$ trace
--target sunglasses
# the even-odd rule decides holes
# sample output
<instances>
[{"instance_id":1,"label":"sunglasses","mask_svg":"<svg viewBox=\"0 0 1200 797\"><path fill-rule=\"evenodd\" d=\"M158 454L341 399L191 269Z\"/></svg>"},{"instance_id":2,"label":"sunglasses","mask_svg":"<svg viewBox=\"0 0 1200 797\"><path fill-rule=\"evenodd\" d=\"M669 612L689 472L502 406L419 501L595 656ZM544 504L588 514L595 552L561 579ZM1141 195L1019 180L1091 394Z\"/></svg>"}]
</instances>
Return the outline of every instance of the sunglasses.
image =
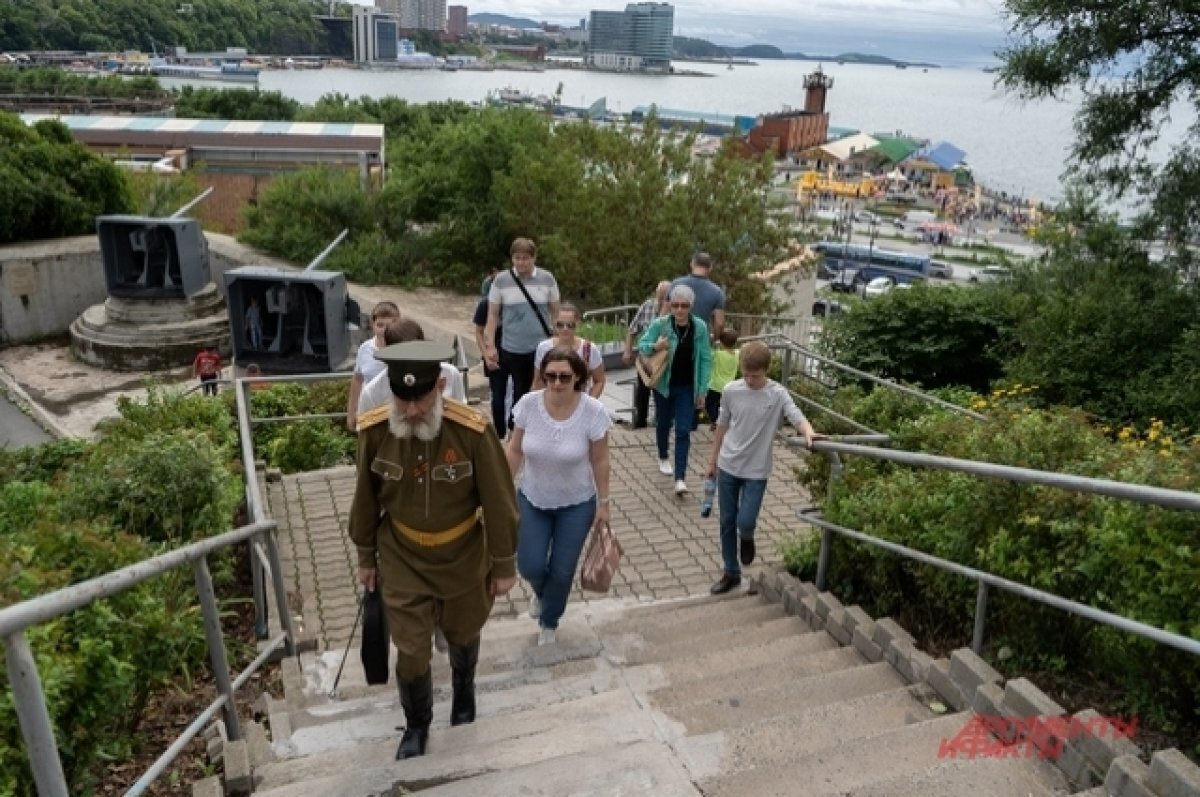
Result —
<instances>
[{"instance_id":1,"label":"sunglasses","mask_svg":"<svg viewBox=\"0 0 1200 797\"><path fill-rule=\"evenodd\" d=\"M547 383L552 383L556 382L565 383L571 383L575 378L574 372L552 372L548 371L544 373L544 378Z\"/></svg>"},{"instance_id":2,"label":"sunglasses","mask_svg":"<svg viewBox=\"0 0 1200 797\"><path fill-rule=\"evenodd\" d=\"M556 321L554 326L559 329L576 329L578 323L574 322L570 322Z\"/></svg>"},{"instance_id":3,"label":"sunglasses","mask_svg":"<svg viewBox=\"0 0 1200 797\"><path fill-rule=\"evenodd\" d=\"M691 307L690 303L672 302L669 306L674 309L685 309Z\"/></svg>"}]
</instances>

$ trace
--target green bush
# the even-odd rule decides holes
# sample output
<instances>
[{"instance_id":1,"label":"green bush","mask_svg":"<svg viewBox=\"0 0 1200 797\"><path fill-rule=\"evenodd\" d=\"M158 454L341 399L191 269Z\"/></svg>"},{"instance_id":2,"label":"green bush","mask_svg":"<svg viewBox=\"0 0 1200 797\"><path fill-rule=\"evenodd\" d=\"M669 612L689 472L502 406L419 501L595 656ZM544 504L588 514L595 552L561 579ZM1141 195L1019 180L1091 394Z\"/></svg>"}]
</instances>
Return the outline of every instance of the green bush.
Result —
<instances>
[{"instance_id":1,"label":"green bush","mask_svg":"<svg viewBox=\"0 0 1200 797\"><path fill-rule=\"evenodd\" d=\"M328 468L345 461L354 451L354 441L350 436L329 421L319 420L289 422L268 448L268 461L281 469L285 473L290 473Z\"/></svg>"},{"instance_id":2,"label":"green bush","mask_svg":"<svg viewBox=\"0 0 1200 797\"><path fill-rule=\"evenodd\" d=\"M101 763L128 756L140 710L152 690L170 682L204 659L204 631L189 590L181 588L185 572L165 577L30 629L26 634L36 659L71 794L88 794L94 788ZM84 521L66 522L46 517L28 523L52 503L53 491L43 485L11 483L0 494L0 605L9 605L107 572L149 557L154 549L136 536L114 532L104 524ZM0 793L32 797L34 793L23 748L17 743L0 745ZM13 741L21 738L5 672L0 671L0 737Z\"/></svg>"},{"instance_id":3,"label":"green bush","mask_svg":"<svg viewBox=\"0 0 1200 797\"><path fill-rule=\"evenodd\" d=\"M850 457L825 514L833 522L1185 635L1200 637L1200 548L1195 544L1200 525L1195 514L1041 487ZM1111 437L1078 412L1036 410L1025 406L1029 388L1015 386L998 396L973 402L992 415L987 423L946 412L928 412L900 422L894 433L897 447L957 457L1194 491L1200 473L1200 450L1182 445L1158 422L1142 432L1128 428ZM1200 661L1178 653L993 590L988 615L988 649L1013 653L1016 666L1098 672L1124 692L1124 708L1168 731L1194 732L1200 728ZM844 603L859 602L875 615L895 614L916 624L932 639L969 640L975 597L975 583L876 549L839 539L833 549L830 587ZM817 547L808 541L790 545L784 557L792 571L812 577Z\"/></svg>"},{"instance_id":4,"label":"green bush","mask_svg":"<svg viewBox=\"0 0 1200 797\"><path fill-rule=\"evenodd\" d=\"M99 442L86 462L76 469L65 491L62 510L66 517L74 519L106 518L117 528L153 541L181 544L228 530L240 496L240 482L229 466L230 451L216 446L202 431L146 432L135 437L114 436Z\"/></svg>"}]
</instances>

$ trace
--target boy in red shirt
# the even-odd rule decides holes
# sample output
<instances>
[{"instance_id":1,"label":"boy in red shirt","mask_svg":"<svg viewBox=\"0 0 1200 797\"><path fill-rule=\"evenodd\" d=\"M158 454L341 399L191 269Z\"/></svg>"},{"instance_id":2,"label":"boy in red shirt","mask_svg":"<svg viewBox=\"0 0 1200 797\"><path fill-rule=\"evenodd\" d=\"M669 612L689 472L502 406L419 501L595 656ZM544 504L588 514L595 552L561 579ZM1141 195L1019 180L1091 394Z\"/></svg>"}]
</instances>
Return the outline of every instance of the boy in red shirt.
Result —
<instances>
[{"instance_id":1,"label":"boy in red shirt","mask_svg":"<svg viewBox=\"0 0 1200 797\"><path fill-rule=\"evenodd\" d=\"M193 377L199 377L204 395L216 395L218 387L217 381L221 370L221 359L215 344L209 344L206 348L199 352L195 358L193 365Z\"/></svg>"}]
</instances>

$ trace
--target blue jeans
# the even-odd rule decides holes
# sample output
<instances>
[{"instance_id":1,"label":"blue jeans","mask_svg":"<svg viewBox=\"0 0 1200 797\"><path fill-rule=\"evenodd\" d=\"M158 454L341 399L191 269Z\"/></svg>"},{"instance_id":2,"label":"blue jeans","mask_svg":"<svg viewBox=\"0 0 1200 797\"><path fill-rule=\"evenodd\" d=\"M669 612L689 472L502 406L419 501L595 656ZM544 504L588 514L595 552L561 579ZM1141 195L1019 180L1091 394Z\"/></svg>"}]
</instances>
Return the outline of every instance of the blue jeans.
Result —
<instances>
[{"instance_id":1,"label":"blue jeans","mask_svg":"<svg viewBox=\"0 0 1200 797\"><path fill-rule=\"evenodd\" d=\"M753 539L766 486L767 479L743 479L718 468L717 480L719 511L720 541L725 575L740 577L741 571L738 547L739 537Z\"/></svg>"},{"instance_id":2,"label":"blue jeans","mask_svg":"<svg viewBox=\"0 0 1200 797\"><path fill-rule=\"evenodd\" d=\"M674 476L675 480L684 480L686 475L691 433L695 426L694 391L689 387L670 386L670 396L664 397L657 390L653 391L656 413L656 441L659 460L666 460L668 456L669 433L674 424L676 446L675 451Z\"/></svg>"},{"instance_id":3,"label":"blue jeans","mask_svg":"<svg viewBox=\"0 0 1200 797\"><path fill-rule=\"evenodd\" d=\"M540 626L544 628L556 629L567 604L582 551L596 513L596 500L595 495L582 503L551 509L542 509L533 505L522 491L518 491L518 505L520 514L517 564L520 575L527 581L541 602Z\"/></svg>"}]
</instances>

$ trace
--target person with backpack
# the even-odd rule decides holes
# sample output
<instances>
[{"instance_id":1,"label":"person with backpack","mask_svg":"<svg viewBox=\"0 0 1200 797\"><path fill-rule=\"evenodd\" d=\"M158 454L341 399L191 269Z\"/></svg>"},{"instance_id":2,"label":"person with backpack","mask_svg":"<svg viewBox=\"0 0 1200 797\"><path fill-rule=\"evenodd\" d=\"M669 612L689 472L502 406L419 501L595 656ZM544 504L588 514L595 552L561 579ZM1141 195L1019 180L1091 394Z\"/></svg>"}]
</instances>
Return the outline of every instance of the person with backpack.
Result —
<instances>
[{"instance_id":1,"label":"person with backpack","mask_svg":"<svg viewBox=\"0 0 1200 797\"><path fill-rule=\"evenodd\" d=\"M583 388L591 398L599 399L604 391L606 380L602 354L592 342L576 335L579 319L578 309L572 303L563 303L555 317L555 336L538 343L534 360L535 374L532 390L540 390L546 387L541 377L541 364L547 353L554 348L563 347L576 352L587 366L588 378Z\"/></svg>"}]
</instances>

